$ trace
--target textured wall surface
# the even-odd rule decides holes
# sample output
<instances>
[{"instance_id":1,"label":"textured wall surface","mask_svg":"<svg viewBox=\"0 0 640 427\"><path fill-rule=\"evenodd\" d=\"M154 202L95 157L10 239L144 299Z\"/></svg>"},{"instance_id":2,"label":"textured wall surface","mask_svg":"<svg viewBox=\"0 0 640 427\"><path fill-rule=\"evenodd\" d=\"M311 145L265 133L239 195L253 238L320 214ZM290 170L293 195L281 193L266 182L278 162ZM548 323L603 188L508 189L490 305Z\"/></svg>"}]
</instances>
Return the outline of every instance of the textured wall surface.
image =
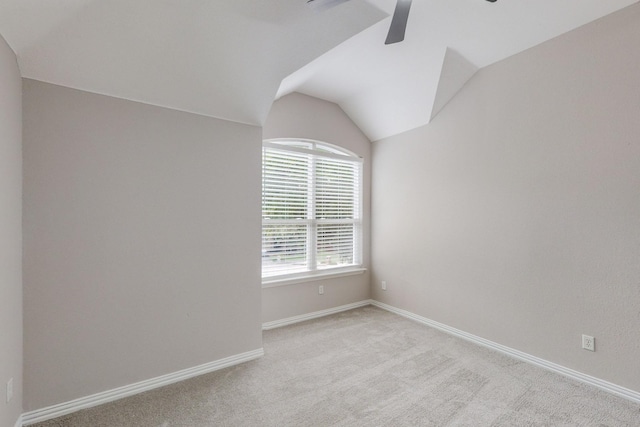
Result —
<instances>
[{"instance_id":1,"label":"textured wall surface","mask_svg":"<svg viewBox=\"0 0 640 427\"><path fill-rule=\"evenodd\" d=\"M23 333L22 310L22 124L21 78L15 55L0 35L0 264L0 425L13 426L22 412L22 345ZM7 382L13 377L13 398L7 405L5 392Z\"/></svg>"},{"instance_id":2,"label":"textured wall surface","mask_svg":"<svg viewBox=\"0 0 640 427\"><path fill-rule=\"evenodd\" d=\"M640 392L640 342L637 337L640 323L640 77L640 5L635 5L478 72L430 125L373 144L372 237L373 298L496 342ZM596 353L581 350L581 333L596 336ZM380 280L387 280L388 291L380 291Z\"/></svg>"},{"instance_id":3,"label":"textured wall surface","mask_svg":"<svg viewBox=\"0 0 640 427\"><path fill-rule=\"evenodd\" d=\"M261 128L254 127L98 95L24 79L24 184L25 410L33 410L261 348L260 293L260 190Z\"/></svg>"},{"instance_id":4,"label":"textured wall surface","mask_svg":"<svg viewBox=\"0 0 640 427\"><path fill-rule=\"evenodd\" d=\"M282 98L274 103L263 129L264 139L277 138L304 138L322 141L337 145L356 153L364 159L363 218L363 264L368 269L370 256L369 248L371 172L371 144L365 136L336 104L297 93L293 93ZM364 300L369 298L369 287L370 275L368 270L365 274L262 289L263 322L282 319ZM318 285L322 285L326 288L324 295L318 295Z\"/></svg>"}]
</instances>

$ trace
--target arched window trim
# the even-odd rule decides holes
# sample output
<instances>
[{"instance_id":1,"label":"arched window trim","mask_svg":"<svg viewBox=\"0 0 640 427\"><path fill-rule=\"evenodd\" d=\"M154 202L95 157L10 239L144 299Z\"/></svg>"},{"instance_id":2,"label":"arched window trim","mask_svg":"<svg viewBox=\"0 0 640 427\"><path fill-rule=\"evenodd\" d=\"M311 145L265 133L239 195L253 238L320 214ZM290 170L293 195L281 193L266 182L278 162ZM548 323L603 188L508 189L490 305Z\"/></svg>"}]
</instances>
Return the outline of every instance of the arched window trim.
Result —
<instances>
[{"instance_id":1,"label":"arched window trim","mask_svg":"<svg viewBox=\"0 0 640 427\"><path fill-rule=\"evenodd\" d=\"M272 139L267 139L263 141L263 147L266 146L276 149L281 148L288 151L312 154L318 156L341 159L350 158L355 161L363 162L363 159L355 153L337 145L321 141L311 139L299 138L276 138ZM295 143L303 143L308 144L313 148L307 148L296 146ZM325 151L317 148L320 147L325 147L332 151Z\"/></svg>"}]
</instances>

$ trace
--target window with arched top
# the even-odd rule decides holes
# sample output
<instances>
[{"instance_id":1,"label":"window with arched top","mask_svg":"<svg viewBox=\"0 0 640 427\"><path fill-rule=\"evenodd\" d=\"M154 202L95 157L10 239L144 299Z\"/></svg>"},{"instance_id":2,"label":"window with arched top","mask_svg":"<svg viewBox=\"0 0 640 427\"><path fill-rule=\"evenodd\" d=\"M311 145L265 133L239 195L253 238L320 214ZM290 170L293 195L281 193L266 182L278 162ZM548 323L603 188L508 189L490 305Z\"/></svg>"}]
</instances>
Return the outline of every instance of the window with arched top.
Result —
<instances>
[{"instance_id":1,"label":"window with arched top","mask_svg":"<svg viewBox=\"0 0 640 427\"><path fill-rule=\"evenodd\" d=\"M328 143L301 139L274 139L263 141L262 176L262 273L263 281L313 275L361 266L362 260L362 159L353 153Z\"/></svg>"}]
</instances>

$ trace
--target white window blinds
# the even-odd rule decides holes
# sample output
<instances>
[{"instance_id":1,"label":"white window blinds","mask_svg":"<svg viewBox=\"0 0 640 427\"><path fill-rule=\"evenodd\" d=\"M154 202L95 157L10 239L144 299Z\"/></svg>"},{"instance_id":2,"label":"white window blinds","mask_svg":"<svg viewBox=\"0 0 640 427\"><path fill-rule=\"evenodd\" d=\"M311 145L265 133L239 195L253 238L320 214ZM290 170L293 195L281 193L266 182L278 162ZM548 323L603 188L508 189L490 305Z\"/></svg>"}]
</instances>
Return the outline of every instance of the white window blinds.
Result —
<instances>
[{"instance_id":1,"label":"white window blinds","mask_svg":"<svg viewBox=\"0 0 640 427\"><path fill-rule=\"evenodd\" d=\"M263 148L262 228L262 277L271 279L283 276L303 275L335 268L361 265L361 190L362 161L357 156L327 144L314 141L288 140L264 141Z\"/></svg>"}]
</instances>

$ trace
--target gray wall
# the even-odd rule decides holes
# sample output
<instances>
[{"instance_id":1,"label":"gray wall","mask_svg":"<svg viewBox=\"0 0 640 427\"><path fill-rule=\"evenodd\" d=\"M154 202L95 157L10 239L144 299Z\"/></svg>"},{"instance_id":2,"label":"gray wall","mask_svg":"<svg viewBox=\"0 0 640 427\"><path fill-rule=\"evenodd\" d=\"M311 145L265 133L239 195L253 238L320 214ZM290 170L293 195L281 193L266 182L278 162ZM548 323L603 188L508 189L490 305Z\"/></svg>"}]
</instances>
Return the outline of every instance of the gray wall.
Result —
<instances>
[{"instance_id":1,"label":"gray wall","mask_svg":"<svg viewBox=\"0 0 640 427\"><path fill-rule=\"evenodd\" d=\"M499 343L640 392L640 380L640 138L640 5L635 5L478 72L430 125L374 143L372 294L375 299ZM580 349L581 333L596 336L596 353ZM388 291L380 291L380 280L388 281Z\"/></svg>"},{"instance_id":2,"label":"gray wall","mask_svg":"<svg viewBox=\"0 0 640 427\"><path fill-rule=\"evenodd\" d=\"M24 184L25 410L33 410L256 349L261 348L260 287L260 194L261 128L254 127L65 88L24 79Z\"/></svg>"},{"instance_id":3,"label":"gray wall","mask_svg":"<svg viewBox=\"0 0 640 427\"><path fill-rule=\"evenodd\" d=\"M0 35L0 262L0 426L13 426L22 412L22 345L23 333L22 310L22 107L21 92L22 84L16 56ZM12 401L6 404L6 383L13 377L14 395Z\"/></svg>"},{"instance_id":4,"label":"gray wall","mask_svg":"<svg viewBox=\"0 0 640 427\"><path fill-rule=\"evenodd\" d=\"M363 231L363 264L368 269L370 264L370 220L371 162L371 143L338 105L322 100L297 93L293 93L278 100L273 104L263 129L264 139L277 138L304 138L322 141L343 147L364 158ZM369 291L370 274L368 270L365 274L269 288L264 288L262 292L262 316L263 322L273 321L369 299ZM318 285L323 285L325 289L324 295L318 295Z\"/></svg>"}]
</instances>

